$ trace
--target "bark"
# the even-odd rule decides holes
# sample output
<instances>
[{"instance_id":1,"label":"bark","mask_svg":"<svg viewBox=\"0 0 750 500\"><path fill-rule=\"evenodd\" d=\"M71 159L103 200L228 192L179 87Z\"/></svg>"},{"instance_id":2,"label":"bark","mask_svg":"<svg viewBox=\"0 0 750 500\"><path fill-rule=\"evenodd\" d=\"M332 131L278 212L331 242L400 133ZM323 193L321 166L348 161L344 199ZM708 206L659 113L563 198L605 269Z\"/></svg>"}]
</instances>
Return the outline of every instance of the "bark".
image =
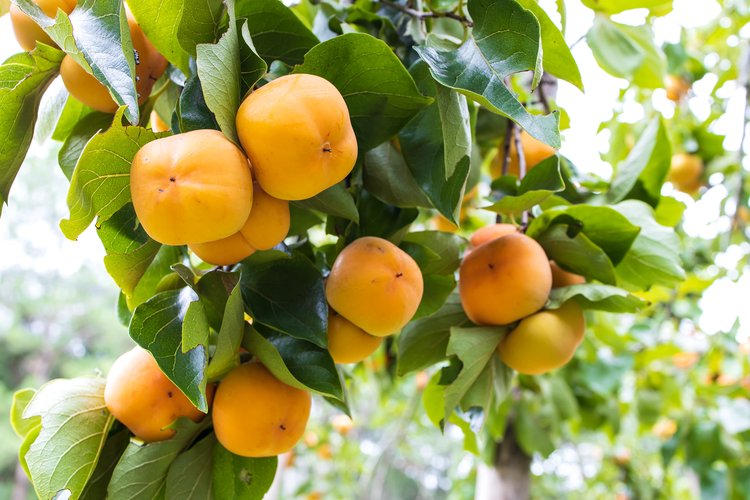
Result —
<instances>
[{"instance_id":1,"label":"bark","mask_svg":"<svg viewBox=\"0 0 750 500\"><path fill-rule=\"evenodd\" d=\"M502 442L496 444L494 466L490 466L480 463L477 473L475 500L526 500L530 498L530 471L531 457L525 454L516 441L512 423L509 423Z\"/></svg>"}]
</instances>

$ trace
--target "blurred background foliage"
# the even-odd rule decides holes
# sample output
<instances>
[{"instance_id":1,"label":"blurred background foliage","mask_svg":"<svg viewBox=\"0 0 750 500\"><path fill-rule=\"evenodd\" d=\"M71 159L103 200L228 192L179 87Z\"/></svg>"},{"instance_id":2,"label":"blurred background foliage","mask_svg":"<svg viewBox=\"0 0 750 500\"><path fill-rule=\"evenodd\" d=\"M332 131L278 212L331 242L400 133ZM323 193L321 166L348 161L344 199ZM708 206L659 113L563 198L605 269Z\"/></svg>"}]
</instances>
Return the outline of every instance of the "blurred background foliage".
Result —
<instances>
[{"instance_id":1,"label":"blurred background foliage","mask_svg":"<svg viewBox=\"0 0 750 500\"><path fill-rule=\"evenodd\" d=\"M309 430L294 452L282 458L278 483L272 494L284 498L473 498L478 472L495 454L495 440L503 436L508 416L515 424L515 437L532 462L532 498L643 499L669 498L750 499L750 287L748 229L749 160L741 156L743 114L746 110L750 24L750 4L743 0L726 0L701 6L710 15L702 25L681 30L678 42L660 42L661 17L672 9L672 1L637 2L652 9L640 9L623 20L606 8L619 2L582 2L600 10L585 38L568 40L576 45L575 57L592 58L622 86L611 117L601 124L595 142L605 166L623 162L653 117L662 116L674 153L698 154L705 165L701 188L692 195L664 186L666 205L659 208L665 219L685 218L678 226L688 278L674 289L655 288L642 295L653 304L637 317L589 312L586 340L571 364L550 376L518 378L510 401L480 425L468 414L446 427L443 436L428 417L431 372L396 378L392 342L365 362L351 368L349 386L356 421L352 422L317 400ZM132 345L116 314L117 290L104 271L99 244L90 232L74 244L63 239L56 224L65 214L66 181L55 166L56 144L38 141L14 187L14 198L0 222L0 412L8 416L12 391L57 377L69 377L106 371L114 358ZM0 498L24 498L28 491L16 464L19 443L5 417L0 425ZM611 62L619 60L618 46L595 43L605 29L643 45L640 63L629 70ZM491 220L493 215L479 210L479 197L467 196L462 235ZM484 181L490 181L489 168L503 132L492 125L482 147ZM578 162L592 190L609 173ZM670 97L661 85L664 78L683 83L683 90ZM576 137L564 131L565 151L592 147L592 143L572 143ZM423 213L420 220L426 227L445 227L432 213ZM568 109L561 122L575 124L576 115L587 111ZM603 75L593 85L608 85Z\"/></svg>"}]
</instances>

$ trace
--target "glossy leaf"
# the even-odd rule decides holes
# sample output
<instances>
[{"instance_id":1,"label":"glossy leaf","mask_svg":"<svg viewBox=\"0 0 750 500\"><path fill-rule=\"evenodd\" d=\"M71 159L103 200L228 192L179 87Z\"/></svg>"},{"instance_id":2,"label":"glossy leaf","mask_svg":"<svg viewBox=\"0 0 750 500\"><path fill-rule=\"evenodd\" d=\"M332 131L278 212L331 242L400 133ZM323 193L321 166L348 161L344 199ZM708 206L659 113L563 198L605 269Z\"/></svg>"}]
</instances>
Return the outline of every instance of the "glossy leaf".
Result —
<instances>
[{"instance_id":1,"label":"glossy leaf","mask_svg":"<svg viewBox=\"0 0 750 500\"><path fill-rule=\"evenodd\" d=\"M415 180L401 152L390 142L385 142L366 153L363 172L364 185L366 189L379 199L388 204L403 208L414 207L421 207L430 208L432 205Z\"/></svg>"},{"instance_id":2,"label":"glossy leaf","mask_svg":"<svg viewBox=\"0 0 750 500\"><path fill-rule=\"evenodd\" d=\"M313 34L284 3L278 0L237 0L235 9L237 18L247 20L249 31L258 54L269 64L275 60L279 60L291 65L302 63L304 55L319 42Z\"/></svg>"},{"instance_id":3,"label":"glossy leaf","mask_svg":"<svg viewBox=\"0 0 750 500\"><path fill-rule=\"evenodd\" d=\"M25 455L33 485L39 498L51 498L64 490L69 490L71 498L78 498L95 469L114 417L107 411L103 396L105 380L100 378L78 378L69 380L59 379L49 382L40 388L24 411L24 418L41 417L41 431Z\"/></svg>"},{"instance_id":4,"label":"glossy leaf","mask_svg":"<svg viewBox=\"0 0 750 500\"><path fill-rule=\"evenodd\" d=\"M323 191L317 195L308 199L295 202L298 206L326 214L344 218L355 222L359 222L359 214L352 195L343 183L338 183Z\"/></svg>"},{"instance_id":5,"label":"glossy leaf","mask_svg":"<svg viewBox=\"0 0 750 500\"><path fill-rule=\"evenodd\" d=\"M94 470L81 495L81 500L99 500L106 497L107 490L114 468L130 442L130 431L122 425L118 431L111 431L107 439L101 452L99 460Z\"/></svg>"},{"instance_id":6,"label":"glossy leaf","mask_svg":"<svg viewBox=\"0 0 750 500\"><path fill-rule=\"evenodd\" d=\"M135 62L128 24L122 2L118 0L84 0L69 16L59 10L56 19L48 18L32 0L17 0L18 7L37 22L56 43L89 73L106 86L115 102L121 106L127 106L125 115L131 124L137 124L139 120L138 96L135 86Z\"/></svg>"},{"instance_id":7,"label":"glossy leaf","mask_svg":"<svg viewBox=\"0 0 750 500\"><path fill-rule=\"evenodd\" d=\"M519 71L534 70L534 87L542 73L541 28L536 17L514 0L470 0L468 4L468 10L474 22L474 27L469 38L459 47L449 46L442 42L415 47L420 56L429 66L433 77L441 84L461 92L494 112L512 119L533 136L555 148L560 148L558 124L559 115L536 116L529 113L505 85L504 79Z\"/></svg>"},{"instance_id":8,"label":"glossy leaf","mask_svg":"<svg viewBox=\"0 0 750 500\"><path fill-rule=\"evenodd\" d=\"M196 46L197 55L196 59L197 73L202 85L204 99L208 107L213 113L221 130L227 138L237 143L236 123L235 119L240 103L240 34L233 14L234 0L227 0L230 17L228 29L215 44L200 44Z\"/></svg>"},{"instance_id":9,"label":"glossy leaf","mask_svg":"<svg viewBox=\"0 0 750 500\"><path fill-rule=\"evenodd\" d=\"M129 334L140 346L151 352L163 372L191 401L200 410L206 412L208 408L206 396L206 370L208 354L203 346L199 346L183 354L181 345L183 336L182 324L190 303L195 297L191 289L181 289L159 293L136 308L129 329Z\"/></svg>"},{"instance_id":10,"label":"glossy leaf","mask_svg":"<svg viewBox=\"0 0 750 500\"><path fill-rule=\"evenodd\" d=\"M521 181L515 193L504 196L491 205L482 208L483 209L506 215L518 215L545 201L553 194L564 190L565 186L560 173L560 164L559 157L553 156L543 161L528 172Z\"/></svg>"},{"instance_id":11,"label":"glossy leaf","mask_svg":"<svg viewBox=\"0 0 750 500\"><path fill-rule=\"evenodd\" d=\"M277 469L277 457L253 458L242 457L227 451L218 441L213 448L213 465L212 469L213 495L215 500L261 500L272 485Z\"/></svg>"},{"instance_id":12,"label":"glossy leaf","mask_svg":"<svg viewBox=\"0 0 750 500\"><path fill-rule=\"evenodd\" d=\"M212 434L202 439L188 450L178 455L171 464L167 473L164 491L165 499L196 500L213 499L212 463L214 446L218 446L215 436Z\"/></svg>"},{"instance_id":13,"label":"glossy leaf","mask_svg":"<svg viewBox=\"0 0 750 500\"><path fill-rule=\"evenodd\" d=\"M216 348L207 368L207 379L214 379L219 377L230 370L239 363L239 349L244 333L245 326L244 313L244 306L239 284L238 283L229 295L224 312L221 327L218 333Z\"/></svg>"},{"instance_id":14,"label":"glossy leaf","mask_svg":"<svg viewBox=\"0 0 750 500\"><path fill-rule=\"evenodd\" d=\"M309 342L266 329L259 329L255 327L247 327L242 346L258 358L269 371L277 378L288 385L305 390L310 390L325 396L332 397L340 401L344 401L344 392L338 372L328 351Z\"/></svg>"},{"instance_id":15,"label":"glossy leaf","mask_svg":"<svg viewBox=\"0 0 750 500\"><path fill-rule=\"evenodd\" d=\"M74 240L88 227L97 215L100 223L107 220L130 201L130 170L132 159L141 147L161 136L147 129L135 126L121 126L123 107L115 115L112 125L108 130L95 136L86 144L72 177L67 199L70 216L60 222L60 228L67 238Z\"/></svg>"},{"instance_id":16,"label":"glossy leaf","mask_svg":"<svg viewBox=\"0 0 750 500\"><path fill-rule=\"evenodd\" d=\"M584 309L592 309L620 313L633 313L642 309L648 304L644 300L631 294L624 290L613 286L594 284L582 284L553 289L545 309L556 309L569 300L574 300Z\"/></svg>"},{"instance_id":17,"label":"glossy leaf","mask_svg":"<svg viewBox=\"0 0 750 500\"><path fill-rule=\"evenodd\" d=\"M282 252L272 250L267 252L257 252L240 264L241 277L240 284L244 301L253 319L275 330L299 339L305 340L324 348L327 344L327 320L328 308L321 274L309 260L299 255L288 255Z\"/></svg>"}]
</instances>

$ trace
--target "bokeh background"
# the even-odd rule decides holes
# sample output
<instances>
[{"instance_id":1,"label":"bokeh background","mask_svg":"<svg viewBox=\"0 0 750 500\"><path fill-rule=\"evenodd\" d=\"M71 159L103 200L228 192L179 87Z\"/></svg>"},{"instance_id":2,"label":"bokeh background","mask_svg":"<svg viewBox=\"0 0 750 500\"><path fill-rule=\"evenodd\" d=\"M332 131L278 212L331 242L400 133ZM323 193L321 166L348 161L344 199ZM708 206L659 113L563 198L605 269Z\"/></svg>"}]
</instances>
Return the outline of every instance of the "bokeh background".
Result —
<instances>
[{"instance_id":1,"label":"bokeh background","mask_svg":"<svg viewBox=\"0 0 750 500\"><path fill-rule=\"evenodd\" d=\"M588 341L564 376L598 397L596 409L584 407L577 392L576 416L554 430L554 451L546 458L534 457L532 466L534 498L750 498L749 440L750 418L748 355L750 351L750 273L745 272L750 245L735 229L730 189L719 168L697 199L664 189L688 206L681 229L691 273L688 282L673 294L669 310L650 311L638 318L618 318L602 314L593 320ZM59 144L45 138L49 131L39 130L0 220L0 414L0 498L22 499L33 496L17 463L18 440L8 422L12 392L21 387L35 387L52 378L105 373L114 359L133 344L115 315L118 290L103 268L104 251L92 228L76 241L65 240L57 225L66 214L67 182L56 162ZM353 426L321 400L316 400L308 434L292 454L282 457L279 478L270 496L280 498L361 498L406 499L473 498L480 458L464 450L475 446L459 427L449 426L442 436L422 410L422 391L430 373L396 380L391 358L383 352L352 369ZM654 91L646 107L627 82L601 71L583 37L593 22L593 12L574 0L567 0L568 16L566 37L580 66L587 93L561 82L556 101L570 117L561 152L586 173L608 179L613 167L606 161L613 135L600 125L615 117L623 123L639 123L653 108L670 120L678 111L663 89ZM727 155L738 155L743 135L745 91L732 79L711 71L695 83L682 113L697 123L711 121L711 132L720 135ZM680 42L683 32L707 32L725 26L719 43L732 50L750 39L750 26L726 18L730 3L748 12L746 2L675 0L673 12L653 22L657 44ZM676 460L664 460L670 443L688 418L693 447L676 452ZM0 60L19 51L7 16L0 18ZM619 23L643 25L647 11L635 10L614 17ZM708 67L720 67L723 53L698 53ZM747 490L726 486L736 475ZM554 0L544 0L540 3L554 12ZM750 170L747 156L740 168ZM717 95L723 100L717 117ZM59 80L48 94L61 88ZM548 432L542 421L538 432Z\"/></svg>"}]
</instances>

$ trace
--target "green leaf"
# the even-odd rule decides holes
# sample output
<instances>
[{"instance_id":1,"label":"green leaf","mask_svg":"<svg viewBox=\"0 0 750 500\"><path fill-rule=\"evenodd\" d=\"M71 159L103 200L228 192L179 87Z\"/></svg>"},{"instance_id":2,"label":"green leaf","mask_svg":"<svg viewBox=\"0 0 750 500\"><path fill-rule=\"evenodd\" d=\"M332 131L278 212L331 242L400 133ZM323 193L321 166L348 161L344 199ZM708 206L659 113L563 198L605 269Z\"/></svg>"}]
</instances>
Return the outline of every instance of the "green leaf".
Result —
<instances>
[{"instance_id":1,"label":"green leaf","mask_svg":"<svg viewBox=\"0 0 750 500\"><path fill-rule=\"evenodd\" d=\"M97 233L102 242L107 254L104 258L105 267L112 278L127 296L132 296L136 287L161 248L161 244L151 239L139 224L132 205L129 202L99 227Z\"/></svg>"},{"instance_id":2,"label":"green leaf","mask_svg":"<svg viewBox=\"0 0 750 500\"><path fill-rule=\"evenodd\" d=\"M563 191L565 187L560 171L560 164L559 157L553 156L544 160L528 172L521 181L516 194L504 196L490 206L482 207L483 209L506 215L518 215L543 202L554 193Z\"/></svg>"},{"instance_id":3,"label":"green leaf","mask_svg":"<svg viewBox=\"0 0 750 500\"><path fill-rule=\"evenodd\" d=\"M46 46L40 46L32 52L19 54L8 59L0 68L0 145L0 212L3 203L7 203L11 186L23 162L31 142L37 115L42 95L56 74L64 54L59 51Z\"/></svg>"},{"instance_id":4,"label":"green leaf","mask_svg":"<svg viewBox=\"0 0 750 500\"><path fill-rule=\"evenodd\" d=\"M397 372L399 376L423 369L445 359L451 327L460 327L471 324L463 311L459 296L455 294L450 296L442 307L432 315L412 321L405 326L397 338L398 352L398 359Z\"/></svg>"},{"instance_id":5,"label":"green leaf","mask_svg":"<svg viewBox=\"0 0 750 500\"><path fill-rule=\"evenodd\" d=\"M542 418L534 407L530 397L527 396L522 398L516 408L517 416L513 419L516 439L521 448L527 455L532 456L536 453L538 453L545 457L551 454L556 448L550 436L548 429L543 425Z\"/></svg>"},{"instance_id":6,"label":"green leaf","mask_svg":"<svg viewBox=\"0 0 750 500\"><path fill-rule=\"evenodd\" d=\"M131 296L126 296L128 306L132 310L149 299L159 291L159 287L165 277L171 273L171 266L183 258L182 248L163 245L158 251L154 258L135 287Z\"/></svg>"},{"instance_id":7,"label":"green leaf","mask_svg":"<svg viewBox=\"0 0 750 500\"><path fill-rule=\"evenodd\" d=\"M56 141L64 141L70 134L75 126L80 121L90 114L97 113L89 108L76 99L69 95L65 106L56 124L55 129L52 134L52 139ZM110 115L102 113L104 115L111 119ZM107 125L110 124L108 120Z\"/></svg>"},{"instance_id":8,"label":"green leaf","mask_svg":"<svg viewBox=\"0 0 750 500\"><path fill-rule=\"evenodd\" d=\"M672 154L670 142L662 117L658 116L650 122L625 160L618 165L607 196L608 201L615 203L627 198L635 198L646 202L655 208L658 204L661 196L661 189L666 179L670 166Z\"/></svg>"},{"instance_id":9,"label":"green leaf","mask_svg":"<svg viewBox=\"0 0 750 500\"><path fill-rule=\"evenodd\" d=\"M221 0L204 0L197 2L183 2L184 10L180 19L177 35L181 47L189 54L195 58L197 45L204 43L211 43L215 42L218 36L224 11L224 2Z\"/></svg>"},{"instance_id":10,"label":"green leaf","mask_svg":"<svg viewBox=\"0 0 750 500\"><path fill-rule=\"evenodd\" d=\"M46 90L40 104L38 115L33 134L38 141L45 141L50 138L70 96L61 79L56 79L52 83Z\"/></svg>"},{"instance_id":11,"label":"green leaf","mask_svg":"<svg viewBox=\"0 0 750 500\"><path fill-rule=\"evenodd\" d=\"M77 163L87 143L97 134L103 130L108 129L112 122L112 116L105 113L93 112L84 117L74 125L70 132L67 136L58 154L58 162L65 176L71 181Z\"/></svg>"},{"instance_id":12,"label":"green leaf","mask_svg":"<svg viewBox=\"0 0 750 500\"><path fill-rule=\"evenodd\" d=\"M149 40L164 57L186 75L190 75L189 60L189 54L181 47L178 34L182 17L186 14L185 10L190 7L191 2L186 2L182 0L140 0L128 4L139 25Z\"/></svg>"},{"instance_id":13,"label":"green leaf","mask_svg":"<svg viewBox=\"0 0 750 500\"><path fill-rule=\"evenodd\" d=\"M258 54L269 64L276 60L282 61L289 65L301 64L305 54L318 43L318 39L290 9L279 0L237 0L235 10L238 19L246 19L248 28Z\"/></svg>"},{"instance_id":14,"label":"green leaf","mask_svg":"<svg viewBox=\"0 0 750 500\"><path fill-rule=\"evenodd\" d=\"M409 227L417 218L419 214L418 209L403 209L385 204L364 189L359 194L358 206L360 221L357 233L351 235L352 239L364 236L375 236L394 241L398 241L405 234Z\"/></svg>"},{"instance_id":15,"label":"green leaf","mask_svg":"<svg viewBox=\"0 0 750 500\"><path fill-rule=\"evenodd\" d=\"M399 140L405 161L418 185L436 209L449 220L457 224L460 206L471 162L471 136L467 103L464 97L434 82L425 63L420 62L413 67L411 72L422 93L436 98L436 102L422 110L400 131Z\"/></svg>"},{"instance_id":16,"label":"green leaf","mask_svg":"<svg viewBox=\"0 0 750 500\"><path fill-rule=\"evenodd\" d=\"M572 55L563 35L541 6L534 0L515 0L534 14L540 24L544 71L553 75L574 85L582 91L584 90L580 72L576 62ZM563 20L562 25L565 26L564 14L560 13Z\"/></svg>"},{"instance_id":17,"label":"green leaf","mask_svg":"<svg viewBox=\"0 0 750 500\"><path fill-rule=\"evenodd\" d=\"M106 441L100 455L99 460L94 470L81 495L81 500L99 500L106 497L107 489L115 467L130 442L130 431L122 425L119 430L115 432L111 432Z\"/></svg>"},{"instance_id":18,"label":"green leaf","mask_svg":"<svg viewBox=\"0 0 750 500\"><path fill-rule=\"evenodd\" d=\"M91 0L82 2L69 16L58 10L56 19L48 18L32 0L17 0L18 7L37 22L53 40L85 70L106 86L115 102L121 106L127 106L125 115L131 124L137 124L139 120L138 98L135 83L135 65L133 48L123 3L119 0Z\"/></svg>"},{"instance_id":19,"label":"green leaf","mask_svg":"<svg viewBox=\"0 0 750 500\"><path fill-rule=\"evenodd\" d=\"M121 108L115 115L112 125L108 130L95 136L86 144L72 177L67 202L70 212L69 219L63 219L60 223L61 230L67 238L74 240L87 228L97 215L100 224L110 218L130 200L130 170L132 159L143 145L167 134L155 134L151 130L136 126L122 126L122 114L125 108Z\"/></svg>"},{"instance_id":20,"label":"green leaf","mask_svg":"<svg viewBox=\"0 0 750 500\"><path fill-rule=\"evenodd\" d=\"M107 498L117 499L121 498L125 499L146 498L151 499L164 498L168 473L171 465L182 451L187 448L199 433L207 427L207 420L197 424L185 418L180 418L171 426L176 432L174 436L167 440L143 445L136 441L131 441L115 467L107 491Z\"/></svg>"},{"instance_id":21,"label":"green leaf","mask_svg":"<svg viewBox=\"0 0 750 500\"><path fill-rule=\"evenodd\" d=\"M69 380L59 379L46 383L34 396L24 411L24 418L41 417L41 431L25 455L33 485L38 496L46 499L54 497L61 491L68 490L71 498L78 498L95 469L114 417L107 411L103 396L105 380L100 378L78 378Z\"/></svg>"},{"instance_id":22,"label":"green leaf","mask_svg":"<svg viewBox=\"0 0 750 500\"><path fill-rule=\"evenodd\" d=\"M432 208L432 205L413 177L401 152L389 141L384 143L368 151L365 156L363 172L364 187L379 199L388 204L403 208L416 207Z\"/></svg>"},{"instance_id":23,"label":"green leaf","mask_svg":"<svg viewBox=\"0 0 750 500\"><path fill-rule=\"evenodd\" d=\"M344 218L359 223L359 214L352 195L342 182L331 186L314 197L304 200L292 202L301 207L331 215Z\"/></svg>"},{"instance_id":24,"label":"green leaf","mask_svg":"<svg viewBox=\"0 0 750 500\"><path fill-rule=\"evenodd\" d=\"M181 328L182 336L180 348L182 353L185 354L198 347L203 347L204 352L208 352L208 344L210 333L210 329L205 308L201 300L196 300L189 303L183 319Z\"/></svg>"},{"instance_id":25,"label":"green leaf","mask_svg":"<svg viewBox=\"0 0 750 500\"><path fill-rule=\"evenodd\" d=\"M430 99L420 94L411 76L398 58L384 42L366 34L348 33L317 45L305 55L304 64L295 68L295 73L305 73L317 75L325 78L338 88L346 101L360 150L366 151L386 141L394 135L425 106L430 103Z\"/></svg>"},{"instance_id":26,"label":"green leaf","mask_svg":"<svg viewBox=\"0 0 750 500\"><path fill-rule=\"evenodd\" d=\"M200 411L207 412L208 406L205 393L206 387L205 371L207 363L208 354L202 345L183 354L182 350L182 323L190 303L195 298L192 290L186 288L181 290L175 290L159 293L136 308L129 328L129 335L142 347L151 352L163 372L190 400Z\"/></svg>"},{"instance_id":27,"label":"green leaf","mask_svg":"<svg viewBox=\"0 0 750 500\"><path fill-rule=\"evenodd\" d=\"M244 305L239 284L237 284L229 295L218 335L216 348L206 371L207 378L212 380L218 378L239 364L239 349L243 338L245 321L244 316Z\"/></svg>"},{"instance_id":28,"label":"green leaf","mask_svg":"<svg viewBox=\"0 0 750 500\"><path fill-rule=\"evenodd\" d=\"M621 261L639 233L640 229L612 207L591 205L572 205L567 207L555 208L545 211L530 224L527 235L535 237L547 228L555 224L567 225L569 233L574 234L580 231L596 245L604 251L614 264Z\"/></svg>"},{"instance_id":29,"label":"green leaf","mask_svg":"<svg viewBox=\"0 0 750 500\"><path fill-rule=\"evenodd\" d=\"M613 286L594 284L582 284L553 289L545 309L557 309L569 300L573 299L584 309L592 309L620 313L633 313L642 309L648 304L644 300L631 294L624 290Z\"/></svg>"},{"instance_id":30,"label":"green leaf","mask_svg":"<svg viewBox=\"0 0 750 500\"><path fill-rule=\"evenodd\" d=\"M469 39L457 48L444 42L436 42L434 38L427 39L430 45L414 48L429 66L433 77L440 83L462 93L494 112L512 119L533 136L555 148L559 148L561 143L558 129L559 115L536 116L529 113L505 85L504 80L516 72L534 70L533 88L541 77L542 67L542 46L540 25L533 13L525 9L514 0L470 0L467 8L475 24Z\"/></svg>"},{"instance_id":31,"label":"green leaf","mask_svg":"<svg viewBox=\"0 0 750 500\"><path fill-rule=\"evenodd\" d=\"M41 417L24 418L23 414L26 408L36 393L36 389L27 388L19 390L14 393L11 406L10 421L12 427L18 437L23 438L31 432L35 428L41 425Z\"/></svg>"},{"instance_id":32,"label":"green leaf","mask_svg":"<svg viewBox=\"0 0 750 500\"><path fill-rule=\"evenodd\" d=\"M277 457L255 458L242 457L229 452L217 442L213 450L213 465L212 469L213 493L215 500L261 500L273 483L277 468Z\"/></svg>"},{"instance_id":33,"label":"green leaf","mask_svg":"<svg viewBox=\"0 0 750 500\"><path fill-rule=\"evenodd\" d=\"M220 128L224 135L234 142L238 142L236 130L236 114L240 104L240 38L234 15L233 0L226 0L230 16L228 29L215 44L200 44L196 46L197 54L196 62L198 75L200 79L206 104L215 116Z\"/></svg>"},{"instance_id":34,"label":"green leaf","mask_svg":"<svg viewBox=\"0 0 750 500\"><path fill-rule=\"evenodd\" d=\"M584 276L589 280L597 280L607 284L617 284L617 279L614 267L610 259L605 252L588 238L585 233L581 232L571 237L564 225L555 224L535 238L544 249L548 257L572 272Z\"/></svg>"},{"instance_id":35,"label":"green leaf","mask_svg":"<svg viewBox=\"0 0 750 500\"><path fill-rule=\"evenodd\" d=\"M641 230L624 259L617 266L616 270L618 278L627 287L635 289L646 289L655 284L672 286L685 279L685 272L682 268L679 252L680 246L679 238L672 229L658 224L654 219L653 209L644 203L634 200L628 200L612 207L625 216L633 223L640 226Z\"/></svg>"},{"instance_id":36,"label":"green leaf","mask_svg":"<svg viewBox=\"0 0 750 500\"><path fill-rule=\"evenodd\" d=\"M592 26L587 35L587 42L590 47L597 62L604 70L613 76L626 79L644 88L661 88L666 71L666 59L663 53L655 46L653 34L648 26L629 26L613 22L607 16L597 15Z\"/></svg>"},{"instance_id":37,"label":"green leaf","mask_svg":"<svg viewBox=\"0 0 750 500\"><path fill-rule=\"evenodd\" d=\"M325 349L327 345L327 318L328 310L322 276L318 270L311 262L301 255L288 255L282 252L272 250L265 252L257 252L241 263L239 267L241 274L240 284L244 301L253 319L275 330L299 339L306 340Z\"/></svg>"},{"instance_id":38,"label":"green leaf","mask_svg":"<svg viewBox=\"0 0 750 500\"><path fill-rule=\"evenodd\" d=\"M502 338L506 333L506 329L501 327L455 327L450 328L450 336L446 352L448 356L455 355L461 361L462 367L457 377L445 390L444 416L449 417L460 403L464 396L480 375L492 357L496 355L496 348Z\"/></svg>"},{"instance_id":39,"label":"green leaf","mask_svg":"<svg viewBox=\"0 0 750 500\"><path fill-rule=\"evenodd\" d=\"M180 95L177 108L178 123L180 131L184 133L189 131L207 129L219 130L220 128L213 113L208 107L205 100L202 85L197 76L193 76L186 81L185 86Z\"/></svg>"},{"instance_id":40,"label":"green leaf","mask_svg":"<svg viewBox=\"0 0 750 500\"><path fill-rule=\"evenodd\" d=\"M462 247L465 243L464 239L455 234L439 231L419 231L408 233L404 238L402 243L409 243L418 245L429 249L436 258L427 262L419 262L419 266L423 274L448 274L452 275L456 269L460 266L461 260L461 251Z\"/></svg>"},{"instance_id":41,"label":"green leaf","mask_svg":"<svg viewBox=\"0 0 750 500\"><path fill-rule=\"evenodd\" d=\"M309 342L280 333L248 326L246 330L242 345L260 360L267 369L277 378L286 384L299 389L312 391L341 401L345 400L344 390L336 367L328 351Z\"/></svg>"},{"instance_id":42,"label":"green leaf","mask_svg":"<svg viewBox=\"0 0 750 500\"><path fill-rule=\"evenodd\" d=\"M412 319L421 318L433 314L439 310L456 287L456 280L453 275L442 275L431 274L423 276L424 286L424 292L418 308Z\"/></svg>"},{"instance_id":43,"label":"green leaf","mask_svg":"<svg viewBox=\"0 0 750 500\"><path fill-rule=\"evenodd\" d=\"M177 456L169 467L165 484L165 498L178 500L204 500L213 498L212 483L212 467L214 448L218 445L215 436L211 434L201 440L186 451Z\"/></svg>"},{"instance_id":44,"label":"green leaf","mask_svg":"<svg viewBox=\"0 0 750 500\"><path fill-rule=\"evenodd\" d=\"M659 201L654 214L656 222L664 226L671 227L675 227L682 219L683 214L687 207L684 203L670 196L662 196Z\"/></svg>"},{"instance_id":45,"label":"green leaf","mask_svg":"<svg viewBox=\"0 0 750 500\"><path fill-rule=\"evenodd\" d=\"M249 31L247 22L242 24L241 32L242 40L240 44L240 60L241 96L243 96L252 89L257 82L264 76L268 69L268 65L257 53L251 35Z\"/></svg>"}]
</instances>

